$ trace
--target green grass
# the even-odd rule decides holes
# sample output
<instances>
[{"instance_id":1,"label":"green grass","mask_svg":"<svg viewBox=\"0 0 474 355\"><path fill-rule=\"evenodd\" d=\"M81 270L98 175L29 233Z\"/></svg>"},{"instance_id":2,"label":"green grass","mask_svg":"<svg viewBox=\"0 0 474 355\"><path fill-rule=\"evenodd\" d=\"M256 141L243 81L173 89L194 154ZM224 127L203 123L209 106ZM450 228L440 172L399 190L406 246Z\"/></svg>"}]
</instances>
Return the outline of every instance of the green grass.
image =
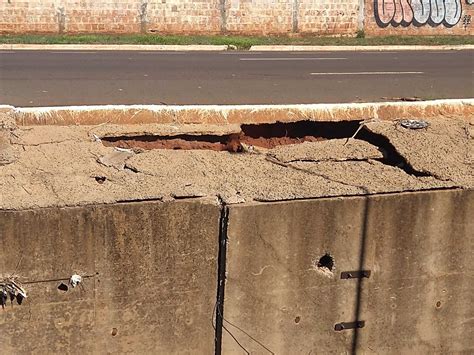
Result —
<instances>
[{"instance_id":1,"label":"green grass","mask_svg":"<svg viewBox=\"0 0 474 355\"><path fill-rule=\"evenodd\" d=\"M147 44L180 45L198 44L205 45L233 45L242 50L248 49L254 45L378 45L449 45L474 44L474 36L400 36L368 37L362 32L358 32L356 37L301 36L297 37L275 36L227 36L223 35L209 36L188 36L166 35L144 34L122 35L93 34L81 35L41 35L37 34L17 35L0 35L0 43L15 44Z\"/></svg>"}]
</instances>

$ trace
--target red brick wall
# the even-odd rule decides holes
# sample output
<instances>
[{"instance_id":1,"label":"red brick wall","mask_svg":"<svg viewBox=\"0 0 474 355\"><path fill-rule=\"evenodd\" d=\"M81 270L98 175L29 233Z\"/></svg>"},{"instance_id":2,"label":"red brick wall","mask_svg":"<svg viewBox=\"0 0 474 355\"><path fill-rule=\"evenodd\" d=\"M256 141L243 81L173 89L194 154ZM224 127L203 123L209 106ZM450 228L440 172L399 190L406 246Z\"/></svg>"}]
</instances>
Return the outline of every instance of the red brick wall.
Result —
<instances>
[{"instance_id":1,"label":"red brick wall","mask_svg":"<svg viewBox=\"0 0 474 355\"><path fill-rule=\"evenodd\" d=\"M0 0L0 32L61 32L70 33L89 32L134 33L143 32L196 34L221 32L249 34L287 34L292 32L322 34L355 34L362 24L359 18L359 11L364 11L363 28L368 35L389 35L398 34L421 35L444 34L474 34L474 9L473 0ZM426 21L426 7L415 6L425 2L444 5L444 11L437 11ZM360 4L364 5L364 9L360 9Z\"/></svg>"},{"instance_id":2,"label":"red brick wall","mask_svg":"<svg viewBox=\"0 0 474 355\"><path fill-rule=\"evenodd\" d=\"M474 35L474 0L366 0L365 11L365 32L370 35Z\"/></svg>"},{"instance_id":3,"label":"red brick wall","mask_svg":"<svg viewBox=\"0 0 474 355\"><path fill-rule=\"evenodd\" d=\"M292 31L292 18L293 0L227 0L226 5L226 27L227 31L237 33L251 33L268 34L277 33L284 34Z\"/></svg>"},{"instance_id":4,"label":"red brick wall","mask_svg":"<svg viewBox=\"0 0 474 355\"><path fill-rule=\"evenodd\" d=\"M147 1L147 30L160 33L197 33L216 33L221 31L221 23L220 0L160 0L156 1Z\"/></svg>"},{"instance_id":5,"label":"red brick wall","mask_svg":"<svg viewBox=\"0 0 474 355\"><path fill-rule=\"evenodd\" d=\"M7 32L60 32L61 12L64 16L64 32L115 32L119 33L138 32L140 28L139 13L140 1L134 0L8 0L0 0L0 31Z\"/></svg>"},{"instance_id":6,"label":"red brick wall","mask_svg":"<svg viewBox=\"0 0 474 355\"><path fill-rule=\"evenodd\" d=\"M10 4L7 0L0 0L0 31L9 32L20 32L24 31L33 32L54 32L58 30L57 12L57 8L54 0L28 1L20 1L10 0Z\"/></svg>"},{"instance_id":7,"label":"red brick wall","mask_svg":"<svg viewBox=\"0 0 474 355\"><path fill-rule=\"evenodd\" d=\"M298 11L298 28L300 32L307 33L318 33L331 35L336 34L353 34L357 32L358 26L359 1L335 0L299 0Z\"/></svg>"}]
</instances>

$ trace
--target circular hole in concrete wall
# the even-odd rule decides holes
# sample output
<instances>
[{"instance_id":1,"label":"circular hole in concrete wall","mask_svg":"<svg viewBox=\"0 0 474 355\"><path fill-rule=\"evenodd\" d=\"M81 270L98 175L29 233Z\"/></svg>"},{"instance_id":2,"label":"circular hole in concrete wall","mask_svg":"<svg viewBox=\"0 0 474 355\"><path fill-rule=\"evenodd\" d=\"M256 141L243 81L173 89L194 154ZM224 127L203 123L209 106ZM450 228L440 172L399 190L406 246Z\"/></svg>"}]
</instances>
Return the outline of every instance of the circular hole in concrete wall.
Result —
<instances>
[{"instance_id":1,"label":"circular hole in concrete wall","mask_svg":"<svg viewBox=\"0 0 474 355\"><path fill-rule=\"evenodd\" d=\"M97 183L102 184L106 181L106 177L104 176L95 176L95 179Z\"/></svg>"},{"instance_id":2,"label":"circular hole in concrete wall","mask_svg":"<svg viewBox=\"0 0 474 355\"><path fill-rule=\"evenodd\" d=\"M436 306L436 308L441 308L441 301L437 301Z\"/></svg>"},{"instance_id":3,"label":"circular hole in concrete wall","mask_svg":"<svg viewBox=\"0 0 474 355\"><path fill-rule=\"evenodd\" d=\"M300 322L301 318L302 317L298 316L295 318L295 323L298 324Z\"/></svg>"},{"instance_id":4,"label":"circular hole in concrete wall","mask_svg":"<svg viewBox=\"0 0 474 355\"><path fill-rule=\"evenodd\" d=\"M328 253L324 254L319 260L317 264L317 267L320 269L327 269L328 271L332 271L334 266L334 260L332 256Z\"/></svg>"},{"instance_id":5,"label":"circular hole in concrete wall","mask_svg":"<svg viewBox=\"0 0 474 355\"><path fill-rule=\"evenodd\" d=\"M117 328L113 328L111 334L112 336L116 336L118 333L118 329Z\"/></svg>"}]
</instances>

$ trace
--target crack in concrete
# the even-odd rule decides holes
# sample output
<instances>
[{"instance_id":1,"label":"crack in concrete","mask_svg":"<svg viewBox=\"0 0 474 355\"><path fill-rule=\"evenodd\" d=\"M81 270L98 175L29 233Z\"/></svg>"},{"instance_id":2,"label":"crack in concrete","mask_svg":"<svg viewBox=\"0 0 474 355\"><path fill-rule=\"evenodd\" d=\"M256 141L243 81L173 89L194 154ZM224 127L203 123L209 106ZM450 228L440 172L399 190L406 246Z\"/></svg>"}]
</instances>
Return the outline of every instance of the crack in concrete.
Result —
<instances>
[{"instance_id":1,"label":"crack in concrete","mask_svg":"<svg viewBox=\"0 0 474 355\"><path fill-rule=\"evenodd\" d=\"M127 170L132 172L136 174L142 174L148 176L156 177L160 177L162 175L156 174L154 174L142 171L135 167L135 166L125 163L124 168L124 170Z\"/></svg>"},{"instance_id":2,"label":"crack in concrete","mask_svg":"<svg viewBox=\"0 0 474 355\"><path fill-rule=\"evenodd\" d=\"M425 176L432 176L431 172L420 171L415 169L409 162L406 157L401 154L391 142L389 137L385 135L372 131L368 126L362 126L364 127L360 130L359 139L365 141L377 147L383 154L384 158L375 160L379 161L384 164L396 167L402 170L406 173L410 175L418 177Z\"/></svg>"},{"instance_id":3,"label":"crack in concrete","mask_svg":"<svg viewBox=\"0 0 474 355\"><path fill-rule=\"evenodd\" d=\"M367 188L363 186L355 185L347 183L346 182L334 179L324 174L312 171L295 166L289 163L284 162L274 157L266 155L266 160L270 162L281 166L286 167L302 172L315 176L318 176L327 180L331 182L337 183L345 186L358 188L361 189L364 194L369 194L369 192Z\"/></svg>"},{"instance_id":4,"label":"crack in concrete","mask_svg":"<svg viewBox=\"0 0 474 355\"><path fill-rule=\"evenodd\" d=\"M309 159L301 159L287 160L283 162L288 163L309 162L319 163L317 162L336 162L334 163L341 162L366 162L370 160L369 158L348 158L346 159L342 158L338 159L338 158L317 159L312 159L308 158Z\"/></svg>"},{"instance_id":5,"label":"crack in concrete","mask_svg":"<svg viewBox=\"0 0 474 355\"><path fill-rule=\"evenodd\" d=\"M65 139L67 140L54 141L38 143L33 144L29 144L21 143L13 141L10 141L12 145L16 145L24 147L36 147L40 146L56 144L60 144L73 141L77 141L78 140L70 139Z\"/></svg>"}]
</instances>

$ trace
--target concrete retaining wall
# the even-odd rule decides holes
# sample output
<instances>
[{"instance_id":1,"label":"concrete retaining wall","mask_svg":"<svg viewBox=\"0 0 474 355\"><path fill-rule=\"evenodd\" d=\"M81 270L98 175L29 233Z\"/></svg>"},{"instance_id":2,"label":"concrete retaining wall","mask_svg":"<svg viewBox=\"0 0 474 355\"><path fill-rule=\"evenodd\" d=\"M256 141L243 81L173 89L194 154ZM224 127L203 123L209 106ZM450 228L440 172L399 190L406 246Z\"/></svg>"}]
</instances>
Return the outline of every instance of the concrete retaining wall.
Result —
<instances>
[{"instance_id":1,"label":"concrete retaining wall","mask_svg":"<svg viewBox=\"0 0 474 355\"><path fill-rule=\"evenodd\" d=\"M21 305L7 303L0 319L0 340L3 354L34 353L75 353L79 354L128 353L194 354L197 348L202 354L211 354L214 350L214 330L211 322L217 285L217 269L219 208L213 204L185 202L175 203L142 202L110 205L101 205L61 209L57 208L19 211L0 211L0 240L3 246L0 252L0 276L16 275L27 291L28 297ZM76 273L84 276L82 284L65 292L58 289L60 283L68 284L69 277Z\"/></svg>"},{"instance_id":2,"label":"concrete retaining wall","mask_svg":"<svg viewBox=\"0 0 474 355\"><path fill-rule=\"evenodd\" d=\"M459 353L474 349L474 339L465 335L473 331L473 311L472 304L474 265L472 258L474 221L469 217L474 211L474 191L440 191L425 193L411 193L365 197L314 200L231 207L227 255L227 277L225 304L225 315L233 334L250 353L266 353L263 345L276 354L350 353L356 350L362 354ZM334 331L335 324L352 321L365 321L365 327L355 330ZM224 334L224 354L241 354L241 349L228 334ZM370 270L370 277L362 279L341 279L341 271ZM318 267L318 263L325 254L331 255L334 264L330 272Z\"/></svg>"},{"instance_id":3,"label":"concrete retaining wall","mask_svg":"<svg viewBox=\"0 0 474 355\"><path fill-rule=\"evenodd\" d=\"M472 172L473 100L442 100L429 102L328 105L259 106L132 106L33 108L0 107L0 300L4 307L0 319L0 341L2 353L99 353L240 354L245 351L254 354L370 353L394 354L425 353L434 354L471 353L474 347L473 283L474 180ZM292 145L260 146L257 140L241 146L242 152L188 149L196 140L209 145L233 134L274 140L284 137ZM29 296L20 303L3 299L3 289L15 282L21 285ZM154 143L179 139L188 145L144 148L126 143L130 141ZM427 127L416 130L400 118L420 118ZM82 276L83 283L73 288L68 279L74 274ZM317 141L295 142L309 134ZM364 278L352 277L365 270Z\"/></svg>"},{"instance_id":4,"label":"concrete retaining wall","mask_svg":"<svg viewBox=\"0 0 474 355\"><path fill-rule=\"evenodd\" d=\"M193 34L216 33L261 34L288 34L293 33L335 35L353 35L360 29L372 35L405 34L410 35L424 35L473 34L472 18L474 11L471 0L433 1L418 0L409 2L405 0L285 0L281 1L271 0L212 0L198 1L164 0L77 1L67 0L5 0L0 3L0 32L12 33L33 32L66 33L94 33L98 32L117 33L176 33Z\"/></svg>"},{"instance_id":5,"label":"concrete retaining wall","mask_svg":"<svg viewBox=\"0 0 474 355\"><path fill-rule=\"evenodd\" d=\"M278 354L313 353L341 353L355 349L365 353L445 353L468 352L474 348L474 340L466 334L474 332L472 303L474 267L472 259L473 237L474 191L452 190L268 203L229 205L227 232L218 232L223 217L217 204L198 201L148 202L0 212L1 276L16 274L28 293L28 298L20 305L7 305L0 320L0 339L3 353L45 352L90 353L116 352L153 353L213 353L215 336L212 321L215 310L219 246L227 245L227 257L221 260L221 278L226 274L226 282L221 282L220 294L225 293L222 345L224 354L241 354L242 350L229 333L249 352L259 354L271 352ZM74 272L84 276L83 284L66 292L57 289ZM365 327L355 330L334 331L336 323L365 320ZM365 279L341 279L341 271L370 270L370 277ZM330 271L318 267L319 260L326 253L334 260Z\"/></svg>"}]
</instances>

